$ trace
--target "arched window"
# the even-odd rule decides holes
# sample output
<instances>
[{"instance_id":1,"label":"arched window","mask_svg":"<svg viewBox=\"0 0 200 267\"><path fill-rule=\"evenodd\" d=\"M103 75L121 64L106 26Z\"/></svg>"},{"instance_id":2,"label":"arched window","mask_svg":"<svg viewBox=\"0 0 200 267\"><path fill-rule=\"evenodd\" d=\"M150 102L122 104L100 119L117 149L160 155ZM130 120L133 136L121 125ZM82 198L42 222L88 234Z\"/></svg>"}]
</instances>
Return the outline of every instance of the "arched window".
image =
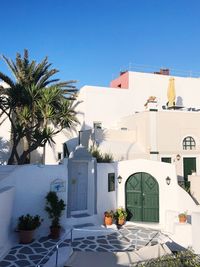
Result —
<instances>
[{"instance_id":1,"label":"arched window","mask_svg":"<svg viewBox=\"0 0 200 267\"><path fill-rule=\"evenodd\" d=\"M190 137L192 136L188 136L184 138L183 143L183 150L194 150L196 148L196 144L194 138Z\"/></svg>"}]
</instances>

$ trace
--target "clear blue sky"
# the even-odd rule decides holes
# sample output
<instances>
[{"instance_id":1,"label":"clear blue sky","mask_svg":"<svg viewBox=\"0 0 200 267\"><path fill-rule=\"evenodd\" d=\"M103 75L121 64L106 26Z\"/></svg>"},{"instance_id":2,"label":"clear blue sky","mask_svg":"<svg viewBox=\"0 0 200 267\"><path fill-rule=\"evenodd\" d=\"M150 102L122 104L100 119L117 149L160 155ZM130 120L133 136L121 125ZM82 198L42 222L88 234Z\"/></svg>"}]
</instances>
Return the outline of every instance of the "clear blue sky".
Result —
<instances>
[{"instance_id":1,"label":"clear blue sky","mask_svg":"<svg viewBox=\"0 0 200 267\"><path fill-rule=\"evenodd\" d=\"M14 58L17 51L22 52L25 47L30 51L30 57L39 61L47 55L54 66L60 70L59 77L64 80L74 79L79 80L77 86L90 85L96 85L107 86L112 78L117 76L120 70L128 66L130 62L140 64L156 66L171 66L177 69L200 71L200 0L195 0L1 0L0 33L0 53L9 57ZM1 72L9 73L1 60L0 65Z\"/></svg>"}]
</instances>

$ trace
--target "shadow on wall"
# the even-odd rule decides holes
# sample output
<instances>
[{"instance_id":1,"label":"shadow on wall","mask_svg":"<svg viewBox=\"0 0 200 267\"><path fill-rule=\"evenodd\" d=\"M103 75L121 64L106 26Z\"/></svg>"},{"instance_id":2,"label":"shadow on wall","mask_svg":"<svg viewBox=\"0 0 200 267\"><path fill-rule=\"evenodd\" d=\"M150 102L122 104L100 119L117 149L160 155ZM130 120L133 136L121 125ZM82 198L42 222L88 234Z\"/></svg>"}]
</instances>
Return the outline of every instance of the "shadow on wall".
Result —
<instances>
[{"instance_id":1,"label":"shadow on wall","mask_svg":"<svg viewBox=\"0 0 200 267\"><path fill-rule=\"evenodd\" d=\"M0 138L0 165L4 165L6 164L10 154L10 142L6 140L1 137Z\"/></svg>"}]
</instances>

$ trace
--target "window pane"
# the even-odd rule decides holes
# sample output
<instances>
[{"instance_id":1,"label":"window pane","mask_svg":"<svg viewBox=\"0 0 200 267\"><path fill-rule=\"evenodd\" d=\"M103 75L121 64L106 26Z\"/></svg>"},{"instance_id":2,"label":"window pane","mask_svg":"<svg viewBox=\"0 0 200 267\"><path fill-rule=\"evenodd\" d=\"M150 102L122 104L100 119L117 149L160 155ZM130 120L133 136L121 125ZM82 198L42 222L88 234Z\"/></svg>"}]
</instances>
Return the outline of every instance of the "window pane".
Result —
<instances>
[{"instance_id":1,"label":"window pane","mask_svg":"<svg viewBox=\"0 0 200 267\"><path fill-rule=\"evenodd\" d=\"M171 158L169 157L162 157L161 160L162 162L171 163Z\"/></svg>"},{"instance_id":2,"label":"window pane","mask_svg":"<svg viewBox=\"0 0 200 267\"><path fill-rule=\"evenodd\" d=\"M115 191L115 173L108 173L108 192Z\"/></svg>"},{"instance_id":3,"label":"window pane","mask_svg":"<svg viewBox=\"0 0 200 267\"><path fill-rule=\"evenodd\" d=\"M184 138L183 143L183 150L191 150L196 148L196 144L194 139L192 137L188 136L189 137Z\"/></svg>"}]
</instances>

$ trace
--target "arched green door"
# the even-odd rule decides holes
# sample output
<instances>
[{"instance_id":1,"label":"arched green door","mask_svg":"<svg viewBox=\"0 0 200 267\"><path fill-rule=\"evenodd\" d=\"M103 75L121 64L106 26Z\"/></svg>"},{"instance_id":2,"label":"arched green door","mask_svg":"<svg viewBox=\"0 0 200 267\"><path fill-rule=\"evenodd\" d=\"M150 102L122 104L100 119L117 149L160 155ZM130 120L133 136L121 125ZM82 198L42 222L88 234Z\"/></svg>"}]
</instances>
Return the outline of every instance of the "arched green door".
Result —
<instances>
[{"instance_id":1,"label":"arched green door","mask_svg":"<svg viewBox=\"0 0 200 267\"><path fill-rule=\"evenodd\" d=\"M126 209L128 213L128 220L132 221L151 222L159 222L159 186L155 178L149 174L141 172L142 173L136 173L130 176L127 180L125 188L126 200Z\"/></svg>"}]
</instances>

